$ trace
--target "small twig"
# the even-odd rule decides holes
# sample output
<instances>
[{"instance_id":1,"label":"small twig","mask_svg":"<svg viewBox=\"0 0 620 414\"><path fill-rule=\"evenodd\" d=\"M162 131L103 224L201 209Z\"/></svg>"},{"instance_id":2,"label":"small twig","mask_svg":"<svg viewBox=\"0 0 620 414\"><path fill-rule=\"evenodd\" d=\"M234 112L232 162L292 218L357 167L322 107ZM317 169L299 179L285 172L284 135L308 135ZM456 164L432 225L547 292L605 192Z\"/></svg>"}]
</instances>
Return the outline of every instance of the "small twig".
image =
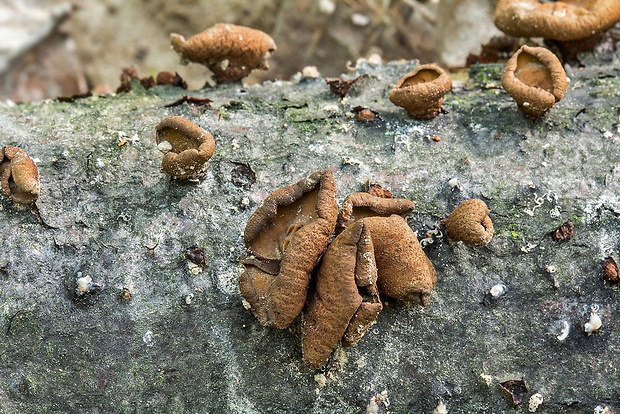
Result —
<instances>
[{"instance_id":1,"label":"small twig","mask_svg":"<svg viewBox=\"0 0 620 414\"><path fill-rule=\"evenodd\" d=\"M13 314L9 320L9 321L6 332L7 336L10 332L10 330L13 322L16 317L20 315L32 311L29 309L21 309L14 314Z\"/></svg>"}]
</instances>

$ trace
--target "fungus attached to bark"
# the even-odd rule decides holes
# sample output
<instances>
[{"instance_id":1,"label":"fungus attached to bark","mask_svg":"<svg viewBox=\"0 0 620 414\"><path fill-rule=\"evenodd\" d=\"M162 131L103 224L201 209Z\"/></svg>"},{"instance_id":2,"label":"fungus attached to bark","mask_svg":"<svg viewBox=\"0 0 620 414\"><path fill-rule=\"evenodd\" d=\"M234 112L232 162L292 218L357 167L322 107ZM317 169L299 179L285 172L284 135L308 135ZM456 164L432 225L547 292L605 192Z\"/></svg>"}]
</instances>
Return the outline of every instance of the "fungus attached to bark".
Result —
<instances>
[{"instance_id":1,"label":"fungus attached to bark","mask_svg":"<svg viewBox=\"0 0 620 414\"><path fill-rule=\"evenodd\" d=\"M298 316L304 306L311 273L319 257L325 249L333 233L337 216L337 206L333 176L329 170L316 172L295 184L277 190L270 194L249 219L244 234L245 243L250 256L243 260L245 270L240 277L240 289L243 296L262 325L285 328Z\"/></svg>"},{"instance_id":2,"label":"fungus attached to bark","mask_svg":"<svg viewBox=\"0 0 620 414\"><path fill-rule=\"evenodd\" d=\"M460 204L446 219L442 221L450 238L462 241L467 244L474 246L484 246L489 243L493 235L493 225L489 215L489 210L486 204L480 199L469 199Z\"/></svg>"},{"instance_id":3,"label":"fungus attached to bark","mask_svg":"<svg viewBox=\"0 0 620 414\"><path fill-rule=\"evenodd\" d=\"M9 146L5 146L0 149L0 182L2 190L12 201L22 204L34 204L38 198L40 188L38 170L33 160L20 148Z\"/></svg>"},{"instance_id":4,"label":"fungus attached to bark","mask_svg":"<svg viewBox=\"0 0 620 414\"><path fill-rule=\"evenodd\" d=\"M163 170L174 178L183 179L198 179L204 177L210 159L214 153L215 143L213 136L187 119L176 116L164 118L156 127L156 140L158 148L165 154L162 163Z\"/></svg>"},{"instance_id":5,"label":"fungus attached to bark","mask_svg":"<svg viewBox=\"0 0 620 414\"><path fill-rule=\"evenodd\" d=\"M369 193L361 192L357 192L348 195L343 202L338 214L337 229L340 231L351 225L354 221L373 216L379 216L388 217L393 214L397 214L404 218L415 209L415 203L409 200L403 199L397 199L389 197L380 197ZM383 195L389 194L385 189ZM380 191L375 189L373 192L377 193Z\"/></svg>"},{"instance_id":6,"label":"fungus attached to bark","mask_svg":"<svg viewBox=\"0 0 620 414\"><path fill-rule=\"evenodd\" d=\"M390 92L389 98L392 103L407 110L410 116L414 118L427 119L434 118L441 110L443 95L451 90L451 78L443 69L433 64L428 64L419 66L414 70L405 75Z\"/></svg>"},{"instance_id":7,"label":"fungus attached to bark","mask_svg":"<svg viewBox=\"0 0 620 414\"><path fill-rule=\"evenodd\" d=\"M567 81L566 74L558 58L546 48L523 46L508 61L502 75L502 86L515 101L523 112L530 117L537 118L541 116L557 102L561 100L567 88Z\"/></svg>"},{"instance_id":8,"label":"fungus attached to bark","mask_svg":"<svg viewBox=\"0 0 620 414\"><path fill-rule=\"evenodd\" d=\"M494 15L494 22L497 27L508 35L520 37L540 37L562 41L567 41L587 38L612 26L620 19L620 2L616 0L570 0L547 2L536 0L498 0Z\"/></svg>"},{"instance_id":9,"label":"fungus attached to bark","mask_svg":"<svg viewBox=\"0 0 620 414\"><path fill-rule=\"evenodd\" d=\"M354 345L375 321L382 307L378 292L403 301L414 301L426 306L436 281L436 274L433 266L422 250L416 236L403 218L396 214L389 217L369 217L358 219L337 236L327 249L318 273L315 290L310 297L302 317L302 349L304 359L317 368L326 362L335 346L341 341L344 347Z\"/></svg>"},{"instance_id":10,"label":"fungus attached to bark","mask_svg":"<svg viewBox=\"0 0 620 414\"><path fill-rule=\"evenodd\" d=\"M248 75L255 69L269 69L267 61L276 48L275 43L271 37L262 31L232 24L224 24L220 23L186 40L182 35L171 33L171 43L175 51L181 56L184 61L190 61L201 64L209 68L214 74L218 83L229 81L237 82Z\"/></svg>"}]
</instances>

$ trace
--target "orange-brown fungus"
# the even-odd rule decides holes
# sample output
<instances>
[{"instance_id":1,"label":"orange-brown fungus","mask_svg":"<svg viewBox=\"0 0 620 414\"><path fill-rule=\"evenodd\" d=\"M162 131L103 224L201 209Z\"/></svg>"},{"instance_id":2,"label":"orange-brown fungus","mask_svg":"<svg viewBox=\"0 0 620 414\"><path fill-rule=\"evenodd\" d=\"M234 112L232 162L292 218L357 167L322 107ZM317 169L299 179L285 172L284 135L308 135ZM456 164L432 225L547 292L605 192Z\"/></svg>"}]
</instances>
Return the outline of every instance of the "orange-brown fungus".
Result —
<instances>
[{"instance_id":1,"label":"orange-brown fungus","mask_svg":"<svg viewBox=\"0 0 620 414\"><path fill-rule=\"evenodd\" d=\"M220 23L186 40L180 34L171 34L171 42L174 49L183 59L204 65L213 72L218 82L232 81L237 82L248 75L255 69L268 69L267 61L276 48L275 43L271 37L262 31L237 25Z\"/></svg>"},{"instance_id":2,"label":"orange-brown fungus","mask_svg":"<svg viewBox=\"0 0 620 414\"><path fill-rule=\"evenodd\" d=\"M9 146L5 146L0 149L0 182L2 190L6 196L16 203L23 204L34 204L38 198L40 188L38 170L33 160L20 148Z\"/></svg>"},{"instance_id":3,"label":"orange-brown fungus","mask_svg":"<svg viewBox=\"0 0 620 414\"><path fill-rule=\"evenodd\" d=\"M474 246L483 246L489 243L493 235L494 230L492 222L489 216L489 210L485 202L479 199L469 199L460 204L443 222L449 237L453 239L462 241L467 244Z\"/></svg>"},{"instance_id":4,"label":"orange-brown fungus","mask_svg":"<svg viewBox=\"0 0 620 414\"><path fill-rule=\"evenodd\" d=\"M553 53L544 48L523 46L515 53L507 63L502 75L502 85L506 91L515 101L523 112L533 118L538 118L551 108L554 104L562 99L567 87L567 78L561 63Z\"/></svg>"},{"instance_id":5,"label":"orange-brown fungus","mask_svg":"<svg viewBox=\"0 0 620 414\"><path fill-rule=\"evenodd\" d=\"M417 302L426 305L436 281L435 269L422 250L416 236L403 218L397 215L386 217L369 217L357 220L333 240L324 256L317 278L316 287L304 311L302 321L302 350L304 359L317 368L324 364L340 340L345 347L355 344L375 321L382 307L378 292L400 300Z\"/></svg>"},{"instance_id":6,"label":"orange-brown fungus","mask_svg":"<svg viewBox=\"0 0 620 414\"><path fill-rule=\"evenodd\" d=\"M451 89L451 80L448 74L441 68L433 64L421 65L414 70L405 75L390 92L389 98L392 103L407 110L408 114L414 118L427 119L434 118L440 112L443 98L443 95Z\"/></svg>"},{"instance_id":7,"label":"orange-brown fungus","mask_svg":"<svg viewBox=\"0 0 620 414\"><path fill-rule=\"evenodd\" d=\"M165 155L162 161L162 169L167 173L175 178L182 179L189 179L202 178L206 173L210 159L214 153L215 143L213 136L187 119L176 116L164 118L156 127L156 140L158 147Z\"/></svg>"},{"instance_id":8,"label":"orange-brown fungus","mask_svg":"<svg viewBox=\"0 0 620 414\"><path fill-rule=\"evenodd\" d=\"M325 249L334 230L337 214L337 205L335 195L335 184L331 172L327 170L317 172L295 184L279 189L270 194L249 219L244 234L244 240L250 256L244 260L244 271L240 277L240 289L243 296L262 325L285 328L298 316L304 305L311 273L319 257Z\"/></svg>"},{"instance_id":9,"label":"orange-brown fungus","mask_svg":"<svg viewBox=\"0 0 620 414\"><path fill-rule=\"evenodd\" d=\"M547 2L543 2L539 0L498 0L494 15L494 22L497 27L508 35L520 37L540 37L562 41L568 41L588 38L595 34L607 29L620 20L620 2L616 0L570 0Z\"/></svg>"},{"instance_id":10,"label":"orange-brown fungus","mask_svg":"<svg viewBox=\"0 0 620 414\"><path fill-rule=\"evenodd\" d=\"M386 190L380 189L384 191L379 193L384 196L389 194L390 198L377 196L369 193L359 192L348 195L345 199L339 211L337 224L338 232L350 225L355 221L368 217L377 216L388 217L393 214L396 214L405 217L414 210L416 204L411 201L404 199L397 199L391 198L391 194ZM374 192L379 192L375 189Z\"/></svg>"}]
</instances>

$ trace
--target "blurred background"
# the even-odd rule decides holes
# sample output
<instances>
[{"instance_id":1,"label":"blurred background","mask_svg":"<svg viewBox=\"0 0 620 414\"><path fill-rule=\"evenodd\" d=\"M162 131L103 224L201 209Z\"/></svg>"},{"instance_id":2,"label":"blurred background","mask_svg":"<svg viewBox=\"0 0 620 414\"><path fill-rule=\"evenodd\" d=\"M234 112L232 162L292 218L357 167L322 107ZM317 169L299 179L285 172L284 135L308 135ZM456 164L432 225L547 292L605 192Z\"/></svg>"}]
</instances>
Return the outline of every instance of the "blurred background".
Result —
<instances>
[{"instance_id":1,"label":"blurred background","mask_svg":"<svg viewBox=\"0 0 620 414\"><path fill-rule=\"evenodd\" d=\"M357 59L380 56L385 61L397 59L418 59L424 63L437 62L449 68L459 68L479 59L482 45L488 44L493 37L502 35L492 23L494 0L95 0L0 0L0 99L16 102L33 101L85 93L92 90L99 93L113 93L120 84L119 78L123 68L134 65L140 77L154 76L161 71L178 72L187 82L191 90L203 87L210 71L197 64L182 66L176 53L170 48L169 35L173 32L189 37L206 29L219 22L233 23L263 30L274 38L278 48L270 60L270 71L255 71L244 82L255 83L270 79L287 79L306 66L316 66L323 77L335 77L347 72L347 62L355 63Z\"/></svg>"}]
</instances>

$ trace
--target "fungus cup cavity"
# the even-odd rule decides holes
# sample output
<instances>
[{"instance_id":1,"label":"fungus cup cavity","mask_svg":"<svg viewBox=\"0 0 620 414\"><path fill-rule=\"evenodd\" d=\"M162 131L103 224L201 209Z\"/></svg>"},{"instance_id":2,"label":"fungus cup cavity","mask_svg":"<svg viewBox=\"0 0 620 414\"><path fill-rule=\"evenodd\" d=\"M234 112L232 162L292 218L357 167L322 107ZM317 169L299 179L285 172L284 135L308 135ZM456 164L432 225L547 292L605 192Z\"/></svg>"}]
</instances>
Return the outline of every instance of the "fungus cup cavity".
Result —
<instances>
[{"instance_id":1,"label":"fungus cup cavity","mask_svg":"<svg viewBox=\"0 0 620 414\"><path fill-rule=\"evenodd\" d=\"M269 195L248 220L244 235L248 256L243 260L244 270L240 277L240 289L243 296L262 325L280 328L285 328L300 314L305 302L311 273L319 257L325 249L334 231L337 215L337 208L334 179L329 170L316 172L295 184L278 189Z\"/></svg>"},{"instance_id":2,"label":"fungus cup cavity","mask_svg":"<svg viewBox=\"0 0 620 414\"><path fill-rule=\"evenodd\" d=\"M562 99L567 87L566 73L557 57L547 49L538 47L531 47L524 45L508 61L502 75L502 86L515 101L523 112L530 117L537 118L541 116L551 108L554 104Z\"/></svg>"},{"instance_id":3,"label":"fungus cup cavity","mask_svg":"<svg viewBox=\"0 0 620 414\"><path fill-rule=\"evenodd\" d=\"M405 109L412 118L429 119L436 117L441 110L443 95L451 90L451 78L443 69L433 64L421 65L401 78L394 88L390 92L389 98L392 103Z\"/></svg>"},{"instance_id":4,"label":"fungus cup cavity","mask_svg":"<svg viewBox=\"0 0 620 414\"><path fill-rule=\"evenodd\" d=\"M272 38L262 31L242 26L220 23L208 29L187 39L176 33L171 34L171 43L173 48L184 60L202 64L213 72L218 83L228 81L237 82L248 75L255 69L267 70L269 67L267 61L277 48Z\"/></svg>"},{"instance_id":5,"label":"fungus cup cavity","mask_svg":"<svg viewBox=\"0 0 620 414\"><path fill-rule=\"evenodd\" d=\"M568 41L587 38L612 26L620 19L620 2L616 0L570 0L558 1L522 0L498 0L494 15L494 22L497 27L508 35L520 37L540 37L562 41Z\"/></svg>"},{"instance_id":6,"label":"fungus cup cavity","mask_svg":"<svg viewBox=\"0 0 620 414\"><path fill-rule=\"evenodd\" d=\"M17 147L5 146L0 149L0 182L3 193L13 201L20 204L32 204L36 202L39 195L40 187L38 170L33 160L21 149Z\"/></svg>"},{"instance_id":7,"label":"fungus cup cavity","mask_svg":"<svg viewBox=\"0 0 620 414\"><path fill-rule=\"evenodd\" d=\"M451 239L462 241L467 244L480 247L489 243L493 235L493 225L489 215L489 210L485 202L479 199L469 199L460 204L446 219L442 221L446 228L448 235Z\"/></svg>"},{"instance_id":8,"label":"fungus cup cavity","mask_svg":"<svg viewBox=\"0 0 620 414\"><path fill-rule=\"evenodd\" d=\"M176 116L164 118L156 127L156 141L158 149L165 153L162 163L162 169L168 174L177 179L199 179L204 177L215 148L215 142L213 136L187 119Z\"/></svg>"}]
</instances>

